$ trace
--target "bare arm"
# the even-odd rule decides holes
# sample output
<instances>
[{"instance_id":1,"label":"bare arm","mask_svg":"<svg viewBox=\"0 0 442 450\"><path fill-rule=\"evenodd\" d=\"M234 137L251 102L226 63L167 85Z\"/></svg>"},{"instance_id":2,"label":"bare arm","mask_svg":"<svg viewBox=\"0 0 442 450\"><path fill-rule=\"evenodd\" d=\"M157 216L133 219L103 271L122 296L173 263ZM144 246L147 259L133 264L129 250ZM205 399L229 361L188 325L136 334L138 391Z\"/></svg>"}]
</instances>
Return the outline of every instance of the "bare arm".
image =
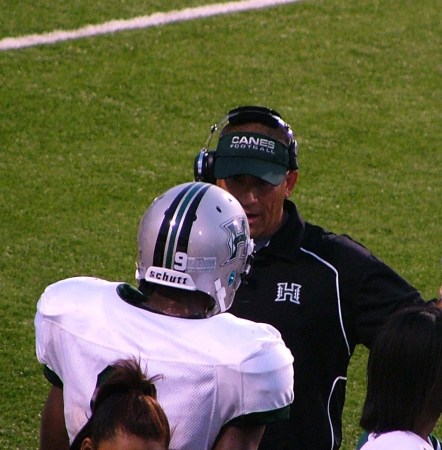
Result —
<instances>
[{"instance_id":1,"label":"bare arm","mask_svg":"<svg viewBox=\"0 0 442 450\"><path fill-rule=\"evenodd\" d=\"M259 444L261 440L265 429L265 425L245 425L243 426L227 425L222 428L212 449L213 450L254 450L258 449Z\"/></svg>"},{"instance_id":2,"label":"bare arm","mask_svg":"<svg viewBox=\"0 0 442 450\"><path fill-rule=\"evenodd\" d=\"M50 390L42 412L40 428L40 450L69 450L69 439L65 424L64 411L63 390L53 385Z\"/></svg>"}]
</instances>

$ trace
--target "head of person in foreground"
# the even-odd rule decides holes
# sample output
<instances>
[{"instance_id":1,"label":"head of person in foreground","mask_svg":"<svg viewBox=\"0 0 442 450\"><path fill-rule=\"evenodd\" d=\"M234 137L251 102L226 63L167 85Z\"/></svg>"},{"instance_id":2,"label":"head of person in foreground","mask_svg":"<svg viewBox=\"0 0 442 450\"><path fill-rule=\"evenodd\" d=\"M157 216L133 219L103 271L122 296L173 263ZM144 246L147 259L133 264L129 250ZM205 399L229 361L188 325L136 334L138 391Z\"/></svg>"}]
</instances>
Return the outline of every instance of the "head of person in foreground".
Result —
<instances>
[{"instance_id":1,"label":"head of person in foreground","mask_svg":"<svg viewBox=\"0 0 442 450\"><path fill-rule=\"evenodd\" d=\"M92 401L92 414L88 421L76 437L69 450L167 450L170 442L170 430L168 420L162 408L158 402L154 382L156 378L147 378L137 361L129 359L118 361L110 367L103 374L104 381L98 387Z\"/></svg>"},{"instance_id":2,"label":"head of person in foreground","mask_svg":"<svg viewBox=\"0 0 442 450\"><path fill-rule=\"evenodd\" d=\"M426 439L433 429L440 415L442 408L442 310L433 304L409 307L394 314L383 326L370 352L367 371L367 393L360 424L367 431L379 434L397 430L410 431Z\"/></svg>"}]
</instances>

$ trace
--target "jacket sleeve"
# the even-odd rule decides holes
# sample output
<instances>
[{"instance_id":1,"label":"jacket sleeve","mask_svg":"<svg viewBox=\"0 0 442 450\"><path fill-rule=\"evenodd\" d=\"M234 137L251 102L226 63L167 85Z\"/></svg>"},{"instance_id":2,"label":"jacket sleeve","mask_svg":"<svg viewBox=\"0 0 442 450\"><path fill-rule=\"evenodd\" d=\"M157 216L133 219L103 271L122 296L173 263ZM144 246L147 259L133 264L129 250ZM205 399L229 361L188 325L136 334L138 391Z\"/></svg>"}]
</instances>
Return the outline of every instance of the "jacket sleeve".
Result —
<instances>
[{"instance_id":1,"label":"jacket sleeve","mask_svg":"<svg viewBox=\"0 0 442 450\"><path fill-rule=\"evenodd\" d=\"M362 269L359 285L354 294L354 328L357 342L361 343L370 348L379 328L392 313L401 308L417 303L425 302L419 292L391 268L371 253L368 254L361 263Z\"/></svg>"}]
</instances>

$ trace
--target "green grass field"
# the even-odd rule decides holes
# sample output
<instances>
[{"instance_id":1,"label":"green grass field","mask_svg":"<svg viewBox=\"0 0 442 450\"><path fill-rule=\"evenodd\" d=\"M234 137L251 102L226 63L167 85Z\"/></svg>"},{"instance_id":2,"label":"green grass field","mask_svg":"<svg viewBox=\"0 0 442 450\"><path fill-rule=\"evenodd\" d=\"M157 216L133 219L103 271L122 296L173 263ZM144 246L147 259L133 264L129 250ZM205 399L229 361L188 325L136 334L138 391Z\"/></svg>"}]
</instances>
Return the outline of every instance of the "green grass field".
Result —
<instances>
[{"instance_id":1,"label":"green grass field","mask_svg":"<svg viewBox=\"0 0 442 450\"><path fill-rule=\"evenodd\" d=\"M337 232L347 233L363 243L415 285L426 298L436 297L441 280L441 211L441 62L440 3L435 0L333 0L311 0L289 5L44 46L0 52L0 184L1 188L0 277L1 292L0 363L1 381L0 448L28 450L38 447L39 415L48 387L35 356L33 321L36 302L45 286L59 279L81 274L133 282L138 220L155 195L177 183L191 180L194 154L204 145L210 126L231 108L241 104L260 104L275 107L294 128L299 142L300 179L293 197L304 217ZM128 1L16 2L0 0L0 38L82 26L87 24L216 2L212 1ZM342 450L353 450L359 434L358 420L364 397L366 350L359 348L350 367Z\"/></svg>"}]
</instances>

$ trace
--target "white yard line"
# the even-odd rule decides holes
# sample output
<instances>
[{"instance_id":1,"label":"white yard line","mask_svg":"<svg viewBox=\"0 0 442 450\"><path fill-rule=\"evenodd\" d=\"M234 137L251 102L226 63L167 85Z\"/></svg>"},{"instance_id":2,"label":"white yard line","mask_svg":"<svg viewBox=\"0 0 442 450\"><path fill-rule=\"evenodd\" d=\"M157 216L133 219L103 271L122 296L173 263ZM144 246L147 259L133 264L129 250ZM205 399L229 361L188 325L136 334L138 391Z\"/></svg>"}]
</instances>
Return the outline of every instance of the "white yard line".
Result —
<instances>
[{"instance_id":1,"label":"white yard line","mask_svg":"<svg viewBox=\"0 0 442 450\"><path fill-rule=\"evenodd\" d=\"M220 3L192 8L188 8L181 10L176 10L164 13L157 13L147 16L136 17L132 19L122 20L114 20L96 25L90 25L74 30L58 30L41 34L36 34L18 37L5 38L0 40L0 51L5 50L18 49L31 46L52 44L57 42L77 39L127 30L146 28L177 22L190 20L235 12L265 8L285 4L297 2L301 0L245 0L233 2Z\"/></svg>"}]
</instances>

